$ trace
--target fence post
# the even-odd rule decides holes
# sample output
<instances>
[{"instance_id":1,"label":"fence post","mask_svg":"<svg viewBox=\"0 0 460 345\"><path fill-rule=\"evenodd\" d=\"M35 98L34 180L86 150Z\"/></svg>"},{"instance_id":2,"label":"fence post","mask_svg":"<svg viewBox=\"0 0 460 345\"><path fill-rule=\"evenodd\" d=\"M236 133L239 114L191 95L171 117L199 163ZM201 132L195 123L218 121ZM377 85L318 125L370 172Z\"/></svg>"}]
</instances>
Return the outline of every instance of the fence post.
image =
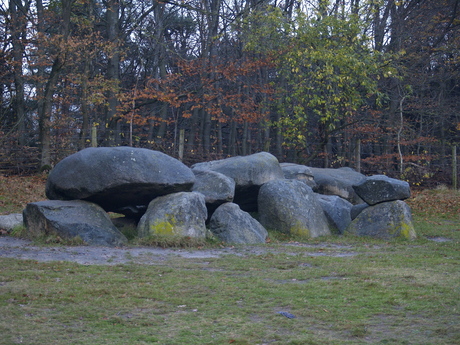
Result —
<instances>
[{"instance_id":1,"label":"fence post","mask_svg":"<svg viewBox=\"0 0 460 345\"><path fill-rule=\"evenodd\" d=\"M179 161L182 161L183 159L184 152L185 136L185 131L184 129L180 129L179 136Z\"/></svg>"},{"instance_id":2,"label":"fence post","mask_svg":"<svg viewBox=\"0 0 460 345\"><path fill-rule=\"evenodd\" d=\"M91 129L91 147L97 147L97 127L93 125Z\"/></svg>"},{"instance_id":3,"label":"fence post","mask_svg":"<svg viewBox=\"0 0 460 345\"><path fill-rule=\"evenodd\" d=\"M361 171L361 141L360 139L356 139L355 148L355 170L360 173Z\"/></svg>"},{"instance_id":4,"label":"fence post","mask_svg":"<svg viewBox=\"0 0 460 345\"><path fill-rule=\"evenodd\" d=\"M458 183L457 176L458 178L457 171L457 146L453 146L452 149L452 186L454 190L457 190L457 181Z\"/></svg>"}]
</instances>

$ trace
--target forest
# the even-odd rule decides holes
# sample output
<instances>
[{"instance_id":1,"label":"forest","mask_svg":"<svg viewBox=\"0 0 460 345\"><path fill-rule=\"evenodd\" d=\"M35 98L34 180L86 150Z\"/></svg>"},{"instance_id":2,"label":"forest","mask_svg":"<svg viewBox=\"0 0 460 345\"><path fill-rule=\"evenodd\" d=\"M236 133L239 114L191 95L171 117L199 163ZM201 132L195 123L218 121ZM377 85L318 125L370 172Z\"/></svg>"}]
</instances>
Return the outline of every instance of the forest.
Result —
<instances>
[{"instance_id":1,"label":"forest","mask_svg":"<svg viewBox=\"0 0 460 345\"><path fill-rule=\"evenodd\" d=\"M0 5L0 172L18 174L49 169L67 155L89 146L133 146L158 150L191 164L201 161L266 151L284 161L320 167L351 167L368 174L385 174L409 181L414 185L452 182L456 176L456 147L460 142L460 31L459 0L28 0L3 0Z\"/></svg>"}]
</instances>

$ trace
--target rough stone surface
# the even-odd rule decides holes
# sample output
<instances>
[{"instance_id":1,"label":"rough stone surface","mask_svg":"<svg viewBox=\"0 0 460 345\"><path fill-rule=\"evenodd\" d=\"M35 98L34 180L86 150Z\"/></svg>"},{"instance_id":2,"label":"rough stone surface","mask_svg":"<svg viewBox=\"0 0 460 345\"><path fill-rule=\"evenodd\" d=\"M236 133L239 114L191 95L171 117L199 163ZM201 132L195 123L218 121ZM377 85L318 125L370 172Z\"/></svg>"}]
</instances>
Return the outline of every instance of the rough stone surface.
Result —
<instances>
[{"instance_id":1,"label":"rough stone surface","mask_svg":"<svg viewBox=\"0 0 460 345\"><path fill-rule=\"evenodd\" d=\"M348 225L351 223L351 214L350 212L353 205L346 200L338 196L330 195L323 195L317 194L320 203L323 209L329 224L331 231L341 234L343 234Z\"/></svg>"},{"instance_id":2,"label":"rough stone surface","mask_svg":"<svg viewBox=\"0 0 460 345\"><path fill-rule=\"evenodd\" d=\"M18 226L22 226L23 224L23 218L22 214L18 213L20 214L15 213L17 214L1 215L0 216L0 229L6 230L8 232L12 230L16 227Z\"/></svg>"},{"instance_id":3,"label":"rough stone surface","mask_svg":"<svg viewBox=\"0 0 460 345\"><path fill-rule=\"evenodd\" d=\"M336 169L328 168L311 168L317 187L314 188L314 191L320 194L329 195L337 195L347 200L353 204L357 204L363 202L359 196L358 196L353 188L353 186L365 179L365 175L361 174L350 168L349 167Z\"/></svg>"},{"instance_id":4,"label":"rough stone surface","mask_svg":"<svg viewBox=\"0 0 460 345\"><path fill-rule=\"evenodd\" d=\"M208 210L208 219L210 218L217 207L224 203L233 201L235 190L235 180L215 171L194 170L196 181L191 191L202 193L205 197L206 206Z\"/></svg>"},{"instance_id":5,"label":"rough stone surface","mask_svg":"<svg viewBox=\"0 0 460 345\"><path fill-rule=\"evenodd\" d=\"M247 212L241 210L237 204L231 203L225 203L218 207L211 218L210 225L210 229L213 234L222 241L228 243L248 244L265 243L268 234L265 228Z\"/></svg>"},{"instance_id":6,"label":"rough stone surface","mask_svg":"<svg viewBox=\"0 0 460 345\"><path fill-rule=\"evenodd\" d=\"M121 246L127 241L126 237L116 229L106 212L99 206L89 202L78 200L69 201L51 200L49 201L42 201L33 203L29 203L23 211L24 223L27 229L33 236L48 235L56 235L66 239L71 239L79 237L88 245L103 246Z\"/></svg>"},{"instance_id":7,"label":"rough stone surface","mask_svg":"<svg viewBox=\"0 0 460 345\"><path fill-rule=\"evenodd\" d=\"M285 179L293 179L301 181L305 183L313 189L317 187L317 185L314 179L312 170L308 166L291 163L280 163Z\"/></svg>"},{"instance_id":8,"label":"rough stone surface","mask_svg":"<svg viewBox=\"0 0 460 345\"><path fill-rule=\"evenodd\" d=\"M362 204L353 205L351 209L350 216L351 214L351 219L354 220L362 211L368 207L369 207L369 204L365 203L360 203Z\"/></svg>"},{"instance_id":9,"label":"rough stone surface","mask_svg":"<svg viewBox=\"0 0 460 345\"><path fill-rule=\"evenodd\" d=\"M374 175L367 178L357 184L353 185L353 188L358 195L369 205L374 205L383 202L398 200L404 200L410 197L411 193L409 184L407 182L388 177L384 175Z\"/></svg>"},{"instance_id":10,"label":"rough stone surface","mask_svg":"<svg viewBox=\"0 0 460 345\"><path fill-rule=\"evenodd\" d=\"M330 231L325 214L314 192L305 183L295 180L282 179L268 182L260 188L259 197L259 209L260 223L267 229L271 229L303 237L314 237L326 235L330 235Z\"/></svg>"},{"instance_id":11,"label":"rough stone surface","mask_svg":"<svg viewBox=\"0 0 460 345\"><path fill-rule=\"evenodd\" d=\"M145 207L155 197L182 191L190 191L195 181L195 177L190 168L173 158L160 152L141 148L121 147L101 147L99 148L87 148L67 157L57 164L50 172L46 186L46 194L49 199L66 200L81 199L96 203L108 211L113 211L133 216Z\"/></svg>"},{"instance_id":12,"label":"rough stone surface","mask_svg":"<svg viewBox=\"0 0 460 345\"><path fill-rule=\"evenodd\" d=\"M411 210L404 201L398 200L396 201L386 202L365 208L351 223L347 228L346 231L357 236L368 236L381 239L388 239L400 237L407 239L413 239L417 236L412 221Z\"/></svg>"},{"instance_id":13,"label":"rough stone surface","mask_svg":"<svg viewBox=\"0 0 460 345\"><path fill-rule=\"evenodd\" d=\"M205 204L205 198L203 194L194 192L180 192L159 197L151 201L146 212L142 217L138 225L138 236L143 237L156 236L154 235L204 238L206 235L206 229L205 222L207 218L207 210Z\"/></svg>"},{"instance_id":14,"label":"rough stone surface","mask_svg":"<svg viewBox=\"0 0 460 345\"><path fill-rule=\"evenodd\" d=\"M201 170L209 170L221 173L233 179L236 183L235 190L235 194L233 202L239 205L243 211L257 211L257 199L260 186L269 181L277 179L284 179L284 175L276 157L266 152L261 152L252 155L233 157L225 159L195 164L191 167L194 171Z\"/></svg>"}]
</instances>

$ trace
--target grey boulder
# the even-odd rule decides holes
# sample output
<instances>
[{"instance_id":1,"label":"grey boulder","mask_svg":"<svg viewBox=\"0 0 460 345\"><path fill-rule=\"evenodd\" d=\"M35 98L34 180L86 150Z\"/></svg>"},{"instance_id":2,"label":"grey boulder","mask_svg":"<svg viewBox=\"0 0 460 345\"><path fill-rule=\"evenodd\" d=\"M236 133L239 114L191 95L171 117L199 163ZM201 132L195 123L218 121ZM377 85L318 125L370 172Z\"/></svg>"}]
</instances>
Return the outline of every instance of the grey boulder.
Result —
<instances>
[{"instance_id":1,"label":"grey boulder","mask_svg":"<svg viewBox=\"0 0 460 345\"><path fill-rule=\"evenodd\" d=\"M383 175L374 175L367 178L352 186L353 188L358 195L369 205L374 205L383 202L398 200L404 200L410 197L411 193L409 184L405 181L399 180Z\"/></svg>"},{"instance_id":2,"label":"grey boulder","mask_svg":"<svg viewBox=\"0 0 460 345\"><path fill-rule=\"evenodd\" d=\"M243 211L257 211L257 203L258 191L263 184L269 181L277 179L284 179L284 175L276 157L266 152L261 152L247 156L241 156L233 157L221 160L199 163L192 166L193 171L204 170L211 170L225 175L231 178L235 181L235 194L233 202L239 205Z\"/></svg>"},{"instance_id":3,"label":"grey boulder","mask_svg":"<svg viewBox=\"0 0 460 345\"><path fill-rule=\"evenodd\" d=\"M353 205L350 212L351 218L351 220L353 220L365 209L370 206L369 204L365 203L360 203L362 204Z\"/></svg>"},{"instance_id":4,"label":"grey boulder","mask_svg":"<svg viewBox=\"0 0 460 345\"><path fill-rule=\"evenodd\" d=\"M243 211L242 211L238 205L233 203L225 203L218 207L211 218L210 225L210 231L218 238L222 241L228 243L248 244L265 243L268 233L266 229L255 219L248 213Z\"/></svg>"},{"instance_id":5,"label":"grey boulder","mask_svg":"<svg viewBox=\"0 0 460 345\"><path fill-rule=\"evenodd\" d=\"M314 179L313 173L310 167L303 165L296 164L292 163L280 163L285 179L293 179L301 181L305 183L313 189L317 187L317 185Z\"/></svg>"},{"instance_id":6,"label":"grey boulder","mask_svg":"<svg viewBox=\"0 0 460 345\"><path fill-rule=\"evenodd\" d=\"M311 170L313 174L317 187L314 188L314 191L320 194L331 195L337 195L347 200L353 204L363 203L362 201L353 188L353 185L356 185L366 178L363 174L359 173L352 169L347 167L335 169L329 168L313 168L312 166Z\"/></svg>"},{"instance_id":7,"label":"grey boulder","mask_svg":"<svg viewBox=\"0 0 460 345\"><path fill-rule=\"evenodd\" d=\"M15 213L15 214L4 215L0 215L0 229L5 230L9 232L15 228L15 227L22 226L23 224L23 218L22 214Z\"/></svg>"},{"instance_id":8,"label":"grey boulder","mask_svg":"<svg viewBox=\"0 0 460 345\"><path fill-rule=\"evenodd\" d=\"M412 222L412 218L410 208L404 201L396 200L397 201L386 202L365 208L351 223L345 231L357 236L367 236L382 239L390 239L395 238L412 239L416 238L416 233Z\"/></svg>"},{"instance_id":9,"label":"grey boulder","mask_svg":"<svg viewBox=\"0 0 460 345\"><path fill-rule=\"evenodd\" d=\"M183 237L206 238L206 229L205 222L207 218L207 210L205 204L205 198L201 193L191 192L180 192L159 197L150 202L146 212L140 220L137 229L139 238L148 237L157 235L175 237Z\"/></svg>"},{"instance_id":10,"label":"grey boulder","mask_svg":"<svg viewBox=\"0 0 460 345\"><path fill-rule=\"evenodd\" d=\"M42 235L55 235L65 239L73 239L79 236L87 245L100 246L120 246L127 242L126 237L114 226L107 213L99 206L89 202L78 200L69 201L51 200L27 204L23 212L24 222L28 232L34 237Z\"/></svg>"},{"instance_id":11,"label":"grey boulder","mask_svg":"<svg viewBox=\"0 0 460 345\"><path fill-rule=\"evenodd\" d=\"M311 188L304 183L296 180L290 180L284 179L267 182L260 188L258 201L260 222L265 228L279 231L285 233L307 238L326 235L330 235L330 231L326 217L316 195Z\"/></svg>"},{"instance_id":12,"label":"grey boulder","mask_svg":"<svg viewBox=\"0 0 460 345\"><path fill-rule=\"evenodd\" d=\"M195 181L195 177L190 168L174 158L160 152L141 148L123 147L102 147L98 148L87 148L65 158L56 165L50 172L46 186L46 194L49 199L64 200L82 199L96 203L108 211L113 211L132 216L140 215L151 200L159 196L182 191L190 191Z\"/></svg>"},{"instance_id":13,"label":"grey boulder","mask_svg":"<svg viewBox=\"0 0 460 345\"><path fill-rule=\"evenodd\" d=\"M340 234L343 234L348 225L351 223L351 214L352 204L346 200L338 196L330 195L323 195L317 194L320 203L323 209L329 224L330 229Z\"/></svg>"},{"instance_id":14,"label":"grey boulder","mask_svg":"<svg viewBox=\"0 0 460 345\"><path fill-rule=\"evenodd\" d=\"M217 207L225 203L233 201L235 190L235 180L215 171L193 170L196 178L196 181L192 189L192 191L200 193L204 195L206 204L208 211L208 218L210 218Z\"/></svg>"}]
</instances>

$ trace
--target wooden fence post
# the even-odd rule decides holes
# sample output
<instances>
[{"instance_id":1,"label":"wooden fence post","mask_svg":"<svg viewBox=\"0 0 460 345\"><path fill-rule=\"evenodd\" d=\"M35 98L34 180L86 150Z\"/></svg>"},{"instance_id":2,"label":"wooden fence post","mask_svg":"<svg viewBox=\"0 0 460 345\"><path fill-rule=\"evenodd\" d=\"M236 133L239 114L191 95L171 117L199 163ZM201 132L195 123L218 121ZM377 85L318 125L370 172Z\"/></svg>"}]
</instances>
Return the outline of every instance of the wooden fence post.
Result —
<instances>
[{"instance_id":1,"label":"wooden fence post","mask_svg":"<svg viewBox=\"0 0 460 345\"><path fill-rule=\"evenodd\" d=\"M452 186L454 190L457 190L458 175L457 174L457 146L453 146L452 149Z\"/></svg>"},{"instance_id":2,"label":"wooden fence post","mask_svg":"<svg viewBox=\"0 0 460 345\"><path fill-rule=\"evenodd\" d=\"M93 125L91 129L91 147L97 147L97 127Z\"/></svg>"},{"instance_id":3,"label":"wooden fence post","mask_svg":"<svg viewBox=\"0 0 460 345\"><path fill-rule=\"evenodd\" d=\"M355 170L360 173L361 171L361 141L360 139L356 139L355 148Z\"/></svg>"},{"instance_id":4,"label":"wooden fence post","mask_svg":"<svg viewBox=\"0 0 460 345\"><path fill-rule=\"evenodd\" d=\"M179 136L179 161L182 161L183 159L184 152L185 138L185 131L184 129L180 129Z\"/></svg>"}]
</instances>

